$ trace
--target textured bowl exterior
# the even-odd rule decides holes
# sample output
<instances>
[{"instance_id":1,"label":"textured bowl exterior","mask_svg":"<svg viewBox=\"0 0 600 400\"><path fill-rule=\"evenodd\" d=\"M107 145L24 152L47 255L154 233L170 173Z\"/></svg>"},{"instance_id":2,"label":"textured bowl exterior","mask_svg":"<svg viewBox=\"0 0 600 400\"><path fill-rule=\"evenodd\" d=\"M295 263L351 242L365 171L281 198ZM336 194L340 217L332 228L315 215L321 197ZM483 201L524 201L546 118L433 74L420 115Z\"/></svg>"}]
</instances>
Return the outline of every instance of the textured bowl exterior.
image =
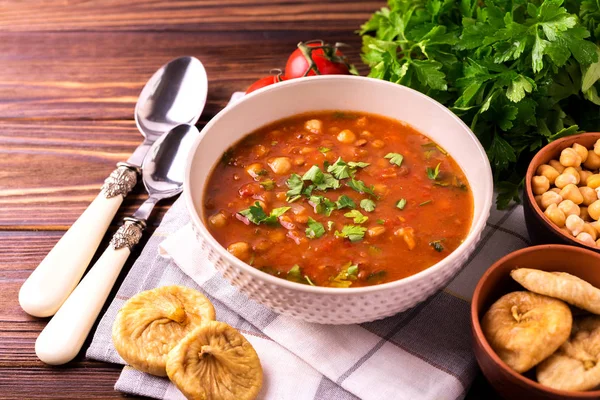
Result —
<instances>
[{"instance_id":1,"label":"textured bowl exterior","mask_svg":"<svg viewBox=\"0 0 600 400\"><path fill-rule=\"evenodd\" d=\"M589 148L600 138L600 132L590 132L566 137L555 141L542 148L535 156L530 163L526 174L524 192L524 213L527 230L531 239L534 244L566 244L580 247L595 251L600 253L600 248L589 246L566 234L551 222L543 213L543 212L536 202L533 193L531 183L532 178L535 174L538 167L543 164L547 164L550 160L559 158L562 150L577 143Z\"/></svg>"},{"instance_id":2,"label":"textured bowl exterior","mask_svg":"<svg viewBox=\"0 0 600 400\"><path fill-rule=\"evenodd\" d=\"M483 316L492 304L505 294L524 289L510 277L510 272L517 267L540 269L546 271L556 271L569 273L587 281L596 287L600 287L600 254L579 247L560 245L544 245L525 248L507 255L492 265L481 278L475 289L471 305L471 324L474 340L474 352L478 363L483 373L492 386L506 399L550 399L554 400L571 399L600 399L600 390L581 392L570 392L550 389L514 371L497 356L487 341L482 331L480 321Z\"/></svg>"},{"instance_id":3,"label":"textured bowl exterior","mask_svg":"<svg viewBox=\"0 0 600 400\"><path fill-rule=\"evenodd\" d=\"M408 309L425 300L445 286L461 269L477 246L489 214L492 201L493 187L491 171L485 152L473 134L461 120L440 104L417 92L402 86L369 78L342 76L321 76L288 81L259 90L245 97L238 103L228 107L206 125L191 152L187 167L184 194L196 236L211 261L225 278L249 297L278 313L310 322L326 324L351 324L377 320ZM332 288L303 285L269 275L246 264L231 255L211 235L204 224L202 210L205 183L212 168L225 150L247 134L268 123L297 113L330 109L370 112L405 121L446 148L462 168L473 190L475 201L474 217L470 232L461 246L437 264L412 276L393 282L362 288ZM396 104L406 104L399 116ZM264 112L264 107L269 107L269 113Z\"/></svg>"}]
</instances>

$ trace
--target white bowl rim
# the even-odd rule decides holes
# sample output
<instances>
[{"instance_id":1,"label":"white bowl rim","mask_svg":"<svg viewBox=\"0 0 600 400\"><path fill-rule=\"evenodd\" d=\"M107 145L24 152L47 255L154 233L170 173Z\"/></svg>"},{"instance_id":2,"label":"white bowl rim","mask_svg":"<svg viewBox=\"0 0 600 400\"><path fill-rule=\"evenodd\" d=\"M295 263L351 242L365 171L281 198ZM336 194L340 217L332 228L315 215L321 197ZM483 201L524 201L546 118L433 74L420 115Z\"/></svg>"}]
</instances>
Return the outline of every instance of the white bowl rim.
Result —
<instances>
[{"instance_id":1,"label":"white bowl rim","mask_svg":"<svg viewBox=\"0 0 600 400\"><path fill-rule=\"evenodd\" d=\"M207 123L192 144L186 165L183 194L187 208L193 223L200 232L205 240L226 260L254 278L288 289L292 291L326 295L336 295L361 294L389 290L425 279L428 275L433 275L447 264L457 260L463 251L467 250L485 228L491 206L493 197L493 180L491 168L487 155L481 144L475 135L461 119L440 103L420 92L402 85L374 78L349 75L320 75L282 81L275 85L264 87L244 96L233 104L224 108ZM194 205L190 186L193 160L202 139L211 128L232 108L266 92L282 90L298 85L308 84L314 81L325 80L336 80L341 82L358 79L367 80L372 84L393 86L401 90L405 90L424 98L434 107L451 116L466 132L478 149L485 163L482 167L486 169L486 181L483 185L489 187L485 194L483 208L477 221L473 221L470 231L465 240L449 255L435 264L417 273L401 279L377 285L353 288L338 288L314 286L293 282L261 271L243 262L228 252L208 231ZM421 133L427 136L426 132Z\"/></svg>"}]
</instances>

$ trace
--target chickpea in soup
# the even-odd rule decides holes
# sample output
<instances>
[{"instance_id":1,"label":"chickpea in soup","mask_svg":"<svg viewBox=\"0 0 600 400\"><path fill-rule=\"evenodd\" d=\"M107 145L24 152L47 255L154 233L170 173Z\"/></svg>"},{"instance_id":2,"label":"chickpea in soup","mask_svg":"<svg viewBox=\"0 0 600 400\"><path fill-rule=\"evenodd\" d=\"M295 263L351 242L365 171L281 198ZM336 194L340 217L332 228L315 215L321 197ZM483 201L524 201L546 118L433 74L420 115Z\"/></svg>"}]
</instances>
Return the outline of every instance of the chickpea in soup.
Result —
<instances>
[{"instance_id":1,"label":"chickpea in soup","mask_svg":"<svg viewBox=\"0 0 600 400\"><path fill-rule=\"evenodd\" d=\"M205 193L204 216L208 229L218 242L237 258L266 273L303 284L333 287L359 287L394 281L417 273L439 262L459 246L469 232L473 214L473 197L463 172L449 154L430 139L404 123L377 115L354 112L328 111L303 114L275 122L248 135L226 152L209 177Z\"/></svg>"}]
</instances>

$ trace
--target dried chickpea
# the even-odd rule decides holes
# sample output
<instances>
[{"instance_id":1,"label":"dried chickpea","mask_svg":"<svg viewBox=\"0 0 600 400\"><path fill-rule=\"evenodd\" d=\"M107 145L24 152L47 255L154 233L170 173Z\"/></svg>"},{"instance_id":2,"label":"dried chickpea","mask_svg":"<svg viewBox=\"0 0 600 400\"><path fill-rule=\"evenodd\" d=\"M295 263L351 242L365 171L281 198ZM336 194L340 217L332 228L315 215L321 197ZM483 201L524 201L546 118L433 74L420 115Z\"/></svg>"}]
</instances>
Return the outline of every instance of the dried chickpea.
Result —
<instances>
[{"instance_id":1,"label":"dried chickpea","mask_svg":"<svg viewBox=\"0 0 600 400\"><path fill-rule=\"evenodd\" d=\"M252 178L256 180L260 180L260 175L265 173L263 171L267 172L263 168L262 164L258 163L255 163L251 164L246 167L246 171Z\"/></svg>"},{"instance_id":2,"label":"dried chickpea","mask_svg":"<svg viewBox=\"0 0 600 400\"><path fill-rule=\"evenodd\" d=\"M600 155L596 154L595 151L589 151L588 153L588 157L585 163L584 164L585 167L591 170L596 170L600 168Z\"/></svg>"},{"instance_id":3,"label":"dried chickpea","mask_svg":"<svg viewBox=\"0 0 600 400\"><path fill-rule=\"evenodd\" d=\"M585 223L584 222L579 216L572 214L567 217L565 223L566 228L569 230L572 235L572 236L576 236L583 231Z\"/></svg>"},{"instance_id":4,"label":"dried chickpea","mask_svg":"<svg viewBox=\"0 0 600 400\"><path fill-rule=\"evenodd\" d=\"M572 147L579 155L581 158L584 164L588 157L588 149L585 147L577 143L574 143Z\"/></svg>"},{"instance_id":5,"label":"dried chickpea","mask_svg":"<svg viewBox=\"0 0 600 400\"><path fill-rule=\"evenodd\" d=\"M578 188L583 198L583 202L581 203L585 206L588 206L598 199L597 194L594 189L591 188L586 186L583 186Z\"/></svg>"},{"instance_id":6,"label":"dried chickpea","mask_svg":"<svg viewBox=\"0 0 600 400\"><path fill-rule=\"evenodd\" d=\"M593 189L600 187L600 174L594 174L590 176L589 176L587 180L587 186Z\"/></svg>"},{"instance_id":7,"label":"dried chickpea","mask_svg":"<svg viewBox=\"0 0 600 400\"><path fill-rule=\"evenodd\" d=\"M209 222L213 228L220 228L224 227L227 223L227 219L226 215L222 212L219 212L209 217Z\"/></svg>"},{"instance_id":8,"label":"dried chickpea","mask_svg":"<svg viewBox=\"0 0 600 400\"><path fill-rule=\"evenodd\" d=\"M554 184L557 188L561 189L565 187L566 185L571 184L576 184L577 180L577 178L571 174L567 174L563 173L558 176L555 181Z\"/></svg>"},{"instance_id":9,"label":"dried chickpea","mask_svg":"<svg viewBox=\"0 0 600 400\"><path fill-rule=\"evenodd\" d=\"M385 146L385 143L381 140L377 139L372 142L371 143L372 146L376 148L381 148Z\"/></svg>"},{"instance_id":10,"label":"dried chickpea","mask_svg":"<svg viewBox=\"0 0 600 400\"><path fill-rule=\"evenodd\" d=\"M280 230L274 230L270 232L269 231L268 237L270 241L274 243L278 243L282 242L285 238L285 233Z\"/></svg>"},{"instance_id":11,"label":"dried chickpea","mask_svg":"<svg viewBox=\"0 0 600 400\"><path fill-rule=\"evenodd\" d=\"M600 220L600 200L596 200L596 201L589 205L588 208L588 212L591 218L597 221Z\"/></svg>"},{"instance_id":12,"label":"dried chickpea","mask_svg":"<svg viewBox=\"0 0 600 400\"><path fill-rule=\"evenodd\" d=\"M545 215L556 225L561 228L565 226L566 218L566 217L564 213L561 209L560 210L556 204L551 204L544 212Z\"/></svg>"},{"instance_id":13,"label":"dried chickpea","mask_svg":"<svg viewBox=\"0 0 600 400\"><path fill-rule=\"evenodd\" d=\"M245 261L249 259L251 254L251 248L249 244L245 242L238 242L228 245L227 251L233 255L240 260Z\"/></svg>"},{"instance_id":14,"label":"dried chickpea","mask_svg":"<svg viewBox=\"0 0 600 400\"><path fill-rule=\"evenodd\" d=\"M596 247L600 247L600 240L599 238L596 242Z\"/></svg>"},{"instance_id":15,"label":"dried chickpea","mask_svg":"<svg viewBox=\"0 0 600 400\"><path fill-rule=\"evenodd\" d=\"M322 121L316 119L312 119L305 122L304 127L306 130L312 133L319 134L322 132L322 125L323 125Z\"/></svg>"},{"instance_id":16,"label":"dried chickpea","mask_svg":"<svg viewBox=\"0 0 600 400\"><path fill-rule=\"evenodd\" d=\"M276 157L278 158L273 158L268 164L274 173L281 175L286 174L291 170L292 165L290 160L289 157Z\"/></svg>"},{"instance_id":17,"label":"dried chickpea","mask_svg":"<svg viewBox=\"0 0 600 400\"><path fill-rule=\"evenodd\" d=\"M268 154L269 150L263 145L256 145L253 150L254 153L257 158L260 158Z\"/></svg>"},{"instance_id":18,"label":"dried chickpea","mask_svg":"<svg viewBox=\"0 0 600 400\"><path fill-rule=\"evenodd\" d=\"M356 139L356 136L351 130L345 129L338 133L337 138L338 141L345 144L349 144L353 143Z\"/></svg>"},{"instance_id":19,"label":"dried chickpea","mask_svg":"<svg viewBox=\"0 0 600 400\"><path fill-rule=\"evenodd\" d=\"M561 152L559 160L561 164L565 167L575 167L580 166L582 161L581 157L574 149L570 148L565 148Z\"/></svg>"},{"instance_id":20,"label":"dried chickpea","mask_svg":"<svg viewBox=\"0 0 600 400\"><path fill-rule=\"evenodd\" d=\"M565 168L558 160L550 160L548 164L554 168L559 172L559 174L563 172Z\"/></svg>"},{"instance_id":21,"label":"dried chickpea","mask_svg":"<svg viewBox=\"0 0 600 400\"><path fill-rule=\"evenodd\" d=\"M595 154L599 155L600 157L600 139L598 139L594 145L594 150Z\"/></svg>"},{"instance_id":22,"label":"dried chickpea","mask_svg":"<svg viewBox=\"0 0 600 400\"><path fill-rule=\"evenodd\" d=\"M589 213L587 207L580 207L580 218L585 221L588 222L594 221L593 220L589 215Z\"/></svg>"},{"instance_id":23,"label":"dried chickpea","mask_svg":"<svg viewBox=\"0 0 600 400\"><path fill-rule=\"evenodd\" d=\"M378 195L383 195L387 194L388 190L388 188L385 184L377 183L378 184L374 184L373 187L374 192Z\"/></svg>"},{"instance_id":24,"label":"dried chickpea","mask_svg":"<svg viewBox=\"0 0 600 400\"><path fill-rule=\"evenodd\" d=\"M600 236L600 221L592 221L594 222L590 222L589 225L596 230L598 236Z\"/></svg>"},{"instance_id":25,"label":"dried chickpea","mask_svg":"<svg viewBox=\"0 0 600 400\"><path fill-rule=\"evenodd\" d=\"M534 198L535 201L538 206L539 207L543 209L544 209L542 203L542 195L535 195Z\"/></svg>"},{"instance_id":26,"label":"dried chickpea","mask_svg":"<svg viewBox=\"0 0 600 400\"><path fill-rule=\"evenodd\" d=\"M585 186L586 184L587 186L587 180L593 173L587 170L583 170L579 172L580 180L579 185Z\"/></svg>"},{"instance_id":27,"label":"dried chickpea","mask_svg":"<svg viewBox=\"0 0 600 400\"><path fill-rule=\"evenodd\" d=\"M373 136L371 132L364 130L366 131L362 131L360 134L361 137L370 138Z\"/></svg>"},{"instance_id":28,"label":"dried chickpea","mask_svg":"<svg viewBox=\"0 0 600 400\"><path fill-rule=\"evenodd\" d=\"M563 201L563 199L561 195L553 191L549 191L541 195L541 201L540 206L544 211L551 204L558 204Z\"/></svg>"},{"instance_id":29,"label":"dried chickpea","mask_svg":"<svg viewBox=\"0 0 600 400\"><path fill-rule=\"evenodd\" d=\"M534 194L536 195L540 195L548 191L550 187L550 183L547 177L543 176L534 176L532 179L532 189Z\"/></svg>"},{"instance_id":30,"label":"dried chickpea","mask_svg":"<svg viewBox=\"0 0 600 400\"><path fill-rule=\"evenodd\" d=\"M376 227L372 227L368 228L367 233L368 236L371 237L375 237L379 236L384 233L385 233L386 230L385 227L381 226L374 226Z\"/></svg>"},{"instance_id":31,"label":"dried chickpea","mask_svg":"<svg viewBox=\"0 0 600 400\"><path fill-rule=\"evenodd\" d=\"M309 147L304 147L299 150L300 155L301 154L306 154L315 151L315 148Z\"/></svg>"},{"instance_id":32,"label":"dried chickpea","mask_svg":"<svg viewBox=\"0 0 600 400\"><path fill-rule=\"evenodd\" d=\"M574 184L568 184L562 189L560 194L563 199L570 200L574 202L574 203L578 205L582 203L583 203L583 196L580 191L578 187Z\"/></svg>"},{"instance_id":33,"label":"dried chickpea","mask_svg":"<svg viewBox=\"0 0 600 400\"><path fill-rule=\"evenodd\" d=\"M561 190L560 188L555 187L549 190L552 192L556 192L554 193L560 194Z\"/></svg>"},{"instance_id":34,"label":"dried chickpea","mask_svg":"<svg viewBox=\"0 0 600 400\"><path fill-rule=\"evenodd\" d=\"M588 233L595 241L598 237L598 232L592 227L590 223L585 223L582 231Z\"/></svg>"},{"instance_id":35,"label":"dried chickpea","mask_svg":"<svg viewBox=\"0 0 600 400\"><path fill-rule=\"evenodd\" d=\"M585 244L589 246L591 246L595 247L596 244L594 238L593 240L592 236L585 232L583 232L576 236L576 239Z\"/></svg>"},{"instance_id":36,"label":"dried chickpea","mask_svg":"<svg viewBox=\"0 0 600 400\"><path fill-rule=\"evenodd\" d=\"M416 242L414 236L414 229L410 227L406 227L408 228L401 228L397 229L394 233L395 236L403 238L404 241L410 250L414 249L416 246Z\"/></svg>"},{"instance_id":37,"label":"dried chickpea","mask_svg":"<svg viewBox=\"0 0 600 400\"><path fill-rule=\"evenodd\" d=\"M305 164L305 158L303 157L296 157L294 160L294 165L299 166L301 166Z\"/></svg>"},{"instance_id":38,"label":"dried chickpea","mask_svg":"<svg viewBox=\"0 0 600 400\"><path fill-rule=\"evenodd\" d=\"M554 183L556 179L560 174L555 168L547 164L543 164L538 167L536 171L537 175L545 176L549 181L551 185L554 184Z\"/></svg>"},{"instance_id":39,"label":"dried chickpea","mask_svg":"<svg viewBox=\"0 0 600 400\"><path fill-rule=\"evenodd\" d=\"M572 167L567 167L563 172L563 174L566 174L573 175L576 179L575 185L580 183L580 176L579 172L576 168Z\"/></svg>"},{"instance_id":40,"label":"dried chickpea","mask_svg":"<svg viewBox=\"0 0 600 400\"><path fill-rule=\"evenodd\" d=\"M573 201L569 200L564 200L560 203L559 203L558 207L565 215L566 218L570 215L574 214L578 216L580 215L580 210L579 206L574 203Z\"/></svg>"}]
</instances>

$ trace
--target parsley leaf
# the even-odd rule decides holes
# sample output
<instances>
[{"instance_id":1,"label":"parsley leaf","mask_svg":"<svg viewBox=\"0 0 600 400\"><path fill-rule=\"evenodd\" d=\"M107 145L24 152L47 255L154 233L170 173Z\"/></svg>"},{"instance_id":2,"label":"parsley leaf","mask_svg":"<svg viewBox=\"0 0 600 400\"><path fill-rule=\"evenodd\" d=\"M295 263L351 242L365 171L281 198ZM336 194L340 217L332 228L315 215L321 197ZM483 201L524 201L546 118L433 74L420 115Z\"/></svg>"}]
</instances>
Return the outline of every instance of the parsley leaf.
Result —
<instances>
[{"instance_id":1,"label":"parsley leaf","mask_svg":"<svg viewBox=\"0 0 600 400\"><path fill-rule=\"evenodd\" d=\"M331 151L331 149L326 147L320 147L319 146L318 151L324 154L330 151Z\"/></svg>"},{"instance_id":2,"label":"parsley leaf","mask_svg":"<svg viewBox=\"0 0 600 400\"><path fill-rule=\"evenodd\" d=\"M442 252L444 249L443 244L442 246L441 240L437 240L429 243L429 244L434 250L438 252Z\"/></svg>"},{"instance_id":3,"label":"parsley leaf","mask_svg":"<svg viewBox=\"0 0 600 400\"><path fill-rule=\"evenodd\" d=\"M358 265L349 263L342 267L339 273L334 277L330 279L330 285L334 287L341 287L346 288L351 286L353 282L357 280L358 270Z\"/></svg>"},{"instance_id":4,"label":"parsley leaf","mask_svg":"<svg viewBox=\"0 0 600 400\"><path fill-rule=\"evenodd\" d=\"M369 199L362 199L360 202L360 207L367 212L372 212L375 210L376 206L375 202L373 200Z\"/></svg>"},{"instance_id":5,"label":"parsley leaf","mask_svg":"<svg viewBox=\"0 0 600 400\"><path fill-rule=\"evenodd\" d=\"M358 162L350 161L349 163L348 161L348 166L353 169L360 168L365 168L370 165L370 163L362 162Z\"/></svg>"},{"instance_id":6,"label":"parsley leaf","mask_svg":"<svg viewBox=\"0 0 600 400\"><path fill-rule=\"evenodd\" d=\"M341 232L336 230L334 233L336 237L347 238L352 242L356 242L363 239L367 229L368 228L354 225L344 225Z\"/></svg>"},{"instance_id":7,"label":"parsley leaf","mask_svg":"<svg viewBox=\"0 0 600 400\"><path fill-rule=\"evenodd\" d=\"M439 175L441 163L438 163L435 168L435 169L428 167L426 169L426 173L429 179L433 180L437 180Z\"/></svg>"},{"instance_id":8,"label":"parsley leaf","mask_svg":"<svg viewBox=\"0 0 600 400\"><path fill-rule=\"evenodd\" d=\"M238 213L247 218L251 222L257 225L262 223L271 225L275 225L279 223L277 219L291 208L289 207L282 207L276 208L271 211L269 215L266 214L258 202L255 202L255 204L250 206L249 209L243 210Z\"/></svg>"},{"instance_id":9,"label":"parsley leaf","mask_svg":"<svg viewBox=\"0 0 600 400\"><path fill-rule=\"evenodd\" d=\"M309 199L309 203L313 205L315 212L326 216L330 216L333 210L337 209L337 204L327 198L323 196L311 196Z\"/></svg>"},{"instance_id":10,"label":"parsley leaf","mask_svg":"<svg viewBox=\"0 0 600 400\"><path fill-rule=\"evenodd\" d=\"M289 189L286 193L286 200L289 202L293 202L299 199L301 195L303 187L303 182L300 176L296 174L292 174L286 181L286 185L287 185Z\"/></svg>"},{"instance_id":11,"label":"parsley leaf","mask_svg":"<svg viewBox=\"0 0 600 400\"><path fill-rule=\"evenodd\" d=\"M273 190L275 187L275 182L272 180L268 179L261 182L260 183L261 187L268 191Z\"/></svg>"},{"instance_id":12,"label":"parsley leaf","mask_svg":"<svg viewBox=\"0 0 600 400\"><path fill-rule=\"evenodd\" d=\"M396 206L398 209L403 210L405 208L407 201L407 200L403 198L398 201L397 200Z\"/></svg>"},{"instance_id":13,"label":"parsley leaf","mask_svg":"<svg viewBox=\"0 0 600 400\"><path fill-rule=\"evenodd\" d=\"M341 195L338 199L336 203L337 207L337 209L349 208L353 209L357 207L356 206L353 200L349 197L345 195Z\"/></svg>"},{"instance_id":14,"label":"parsley leaf","mask_svg":"<svg viewBox=\"0 0 600 400\"><path fill-rule=\"evenodd\" d=\"M335 163L327 167L327 172L331 173L337 179L344 179L349 178L353 175L347 163L343 161L340 156L335 162Z\"/></svg>"},{"instance_id":15,"label":"parsley leaf","mask_svg":"<svg viewBox=\"0 0 600 400\"><path fill-rule=\"evenodd\" d=\"M315 220L309 216L307 224L308 226L305 231L307 237L312 238L310 239L319 238L325 233L325 229L323 225Z\"/></svg>"},{"instance_id":16,"label":"parsley leaf","mask_svg":"<svg viewBox=\"0 0 600 400\"><path fill-rule=\"evenodd\" d=\"M287 280L295 282L304 284L308 284L312 286L315 286L313 282L309 279L307 275L303 275L300 266L296 263L288 272L286 276Z\"/></svg>"},{"instance_id":17,"label":"parsley leaf","mask_svg":"<svg viewBox=\"0 0 600 400\"><path fill-rule=\"evenodd\" d=\"M349 218L353 218L353 222L357 224L361 224L365 222L369 219L368 217L363 215L360 211L356 210L352 210L352 211L345 213L344 216Z\"/></svg>"},{"instance_id":18,"label":"parsley leaf","mask_svg":"<svg viewBox=\"0 0 600 400\"><path fill-rule=\"evenodd\" d=\"M326 191L328 189L338 189L340 186L340 182L335 178L331 175L327 173L323 173L319 167L314 164L302 177L302 181L312 181L315 188L322 191Z\"/></svg>"},{"instance_id":19,"label":"parsley leaf","mask_svg":"<svg viewBox=\"0 0 600 400\"><path fill-rule=\"evenodd\" d=\"M392 164L399 166L401 166L404 156L398 153L389 153L383 157L390 160L388 161Z\"/></svg>"},{"instance_id":20,"label":"parsley leaf","mask_svg":"<svg viewBox=\"0 0 600 400\"><path fill-rule=\"evenodd\" d=\"M359 180L352 179L346 183L349 187L356 191L360 193L364 193L369 194L375 196L375 194L372 185L371 187L367 187L364 182Z\"/></svg>"}]
</instances>

